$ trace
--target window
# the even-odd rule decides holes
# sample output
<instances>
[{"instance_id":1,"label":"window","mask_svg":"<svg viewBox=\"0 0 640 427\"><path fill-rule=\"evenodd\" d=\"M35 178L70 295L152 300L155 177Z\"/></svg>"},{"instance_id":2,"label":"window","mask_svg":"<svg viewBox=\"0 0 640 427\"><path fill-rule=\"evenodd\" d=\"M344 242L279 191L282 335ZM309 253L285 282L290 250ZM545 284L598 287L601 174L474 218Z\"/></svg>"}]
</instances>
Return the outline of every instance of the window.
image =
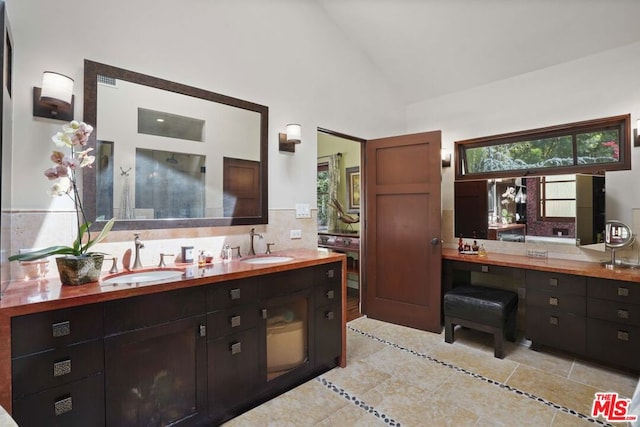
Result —
<instances>
[{"instance_id":1,"label":"window","mask_svg":"<svg viewBox=\"0 0 640 427\"><path fill-rule=\"evenodd\" d=\"M607 170L631 170L630 133L630 115L625 115L511 133L456 142L456 180L485 179L523 175L553 175L579 172L590 173L601 172Z\"/></svg>"},{"instance_id":2,"label":"window","mask_svg":"<svg viewBox=\"0 0 640 427\"><path fill-rule=\"evenodd\" d=\"M539 198L538 221L574 222L576 214L576 179L575 175L556 175L552 176L544 176L539 179Z\"/></svg>"},{"instance_id":3,"label":"window","mask_svg":"<svg viewBox=\"0 0 640 427\"><path fill-rule=\"evenodd\" d=\"M317 215L318 227L321 230L326 230L328 226L328 217L329 195L329 164L327 162L318 164L317 169L317 195L318 217Z\"/></svg>"}]
</instances>

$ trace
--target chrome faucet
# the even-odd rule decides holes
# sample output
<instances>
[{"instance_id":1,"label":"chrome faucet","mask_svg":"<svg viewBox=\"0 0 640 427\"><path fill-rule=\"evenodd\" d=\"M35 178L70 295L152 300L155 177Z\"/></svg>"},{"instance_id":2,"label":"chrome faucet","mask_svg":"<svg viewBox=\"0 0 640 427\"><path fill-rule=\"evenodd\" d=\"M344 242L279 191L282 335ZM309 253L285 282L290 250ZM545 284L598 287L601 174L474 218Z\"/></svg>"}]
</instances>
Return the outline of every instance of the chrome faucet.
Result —
<instances>
[{"instance_id":1,"label":"chrome faucet","mask_svg":"<svg viewBox=\"0 0 640 427\"><path fill-rule=\"evenodd\" d=\"M254 237L256 237L256 236L262 239L264 237L260 234L255 232L255 228L251 228L250 233L250 248L248 254L249 255L256 255L254 248Z\"/></svg>"},{"instance_id":2,"label":"chrome faucet","mask_svg":"<svg viewBox=\"0 0 640 427\"><path fill-rule=\"evenodd\" d=\"M134 264L132 268L134 270L143 268L140 259L139 252L141 248L145 248L143 243L140 239L140 237L139 233L135 233L134 235L135 237L134 241L135 249L135 253Z\"/></svg>"}]
</instances>

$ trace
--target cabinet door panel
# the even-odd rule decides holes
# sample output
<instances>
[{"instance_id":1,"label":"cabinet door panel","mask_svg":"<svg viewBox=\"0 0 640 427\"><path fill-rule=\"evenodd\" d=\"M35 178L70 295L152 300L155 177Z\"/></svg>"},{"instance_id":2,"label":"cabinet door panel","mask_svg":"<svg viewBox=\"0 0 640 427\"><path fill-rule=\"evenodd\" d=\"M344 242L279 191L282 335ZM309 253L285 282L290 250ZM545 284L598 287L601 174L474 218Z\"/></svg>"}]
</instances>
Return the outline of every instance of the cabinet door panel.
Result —
<instances>
[{"instance_id":1,"label":"cabinet door panel","mask_svg":"<svg viewBox=\"0 0 640 427\"><path fill-rule=\"evenodd\" d=\"M315 342L316 366L320 366L333 367L337 365L337 359L341 352L341 337L342 315L341 306L338 302L324 307L317 308L315 314Z\"/></svg>"},{"instance_id":2,"label":"cabinet door panel","mask_svg":"<svg viewBox=\"0 0 640 427\"><path fill-rule=\"evenodd\" d=\"M342 267L341 263L333 263L329 264L325 264L315 267L314 278L316 285L322 284L327 285L339 286L341 283L341 279Z\"/></svg>"},{"instance_id":3,"label":"cabinet door panel","mask_svg":"<svg viewBox=\"0 0 640 427\"><path fill-rule=\"evenodd\" d=\"M105 426L104 389L104 381L102 373L88 378L44 391L44 392L32 395L26 398L13 401L13 417L20 427L67 426L73 427L100 426Z\"/></svg>"},{"instance_id":4,"label":"cabinet door panel","mask_svg":"<svg viewBox=\"0 0 640 427\"><path fill-rule=\"evenodd\" d=\"M258 393L261 382L259 372L259 345L257 327L246 331L213 340L208 342L209 413L213 419L218 420L226 415L228 410L246 402Z\"/></svg>"},{"instance_id":5,"label":"cabinet door panel","mask_svg":"<svg viewBox=\"0 0 640 427\"><path fill-rule=\"evenodd\" d=\"M569 314L559 313L550 310L527 306L526 321L526 332L527 338L534 342L534 345L541 344L565 350L578 354L584 354L586 349L586 319L580 316L576 316Z\"/></svg>"},{"instance_id":6,"label":"cabinet door panel","mask_svg":"<svg viewBox=\"0 0 640 427\"><path fill-rule=\"evenodd\" d=\"M588 323L589 331L588 344L589 356L627 369L640 370L640 359L638 356L640 353L640 328L629 325L625 325L594 319L589 319Z\"/></svg>"},{"instance_id":7,"label":"cabinet door panel","mask_svg":"<svg viewBox=\"0 0 640 427\"><path fill-rule=\"evenodd\" d=\"M201 337L199 333L206 319L203 315L118 335L105 339L105 376L107 425L119 427L145 425L188 425L204 415L206 404L206 348L205 337Z\"/></svg>"}]
</instances>

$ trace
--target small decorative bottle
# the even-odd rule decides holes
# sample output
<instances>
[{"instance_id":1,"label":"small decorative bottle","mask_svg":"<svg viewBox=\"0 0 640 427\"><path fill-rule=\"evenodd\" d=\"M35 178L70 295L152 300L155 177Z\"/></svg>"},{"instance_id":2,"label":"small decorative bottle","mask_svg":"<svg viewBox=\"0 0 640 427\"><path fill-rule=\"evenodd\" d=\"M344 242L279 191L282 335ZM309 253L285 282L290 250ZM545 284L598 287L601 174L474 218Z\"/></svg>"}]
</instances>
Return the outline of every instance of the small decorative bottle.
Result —
<instances>
[{"instance_id":1,"label":"small decorative bottle","mask_svg":"<svg viewBox=\"0 0 640 427\"><path fill-rule=\"evenodd\" d=\"M487 256L487 254L486 250L484 246L484 244L481 244L478 250L478 256L483 257Z\"/></svg>"},{"instance_id":2,"label":"small decorative bottle","mask_svg":"<svg viewBox=\"0 0 640 427\"><path fill-rule=\"evenodd\" d=\"M479 247L476 240L473 241L472 250L474 251L478 251Z\"/></svg>"},{"instance_id":3,"label":"small decorative bottle","mask_svg":"<svg viewBox=\"0 0 640 427\"><path fill-rule=\"evenodd\" d=\"M459 253L462 252L463 252L464 248L463 239L461 235L458 242L458 249Z\"/></svg>"}]
</instances>

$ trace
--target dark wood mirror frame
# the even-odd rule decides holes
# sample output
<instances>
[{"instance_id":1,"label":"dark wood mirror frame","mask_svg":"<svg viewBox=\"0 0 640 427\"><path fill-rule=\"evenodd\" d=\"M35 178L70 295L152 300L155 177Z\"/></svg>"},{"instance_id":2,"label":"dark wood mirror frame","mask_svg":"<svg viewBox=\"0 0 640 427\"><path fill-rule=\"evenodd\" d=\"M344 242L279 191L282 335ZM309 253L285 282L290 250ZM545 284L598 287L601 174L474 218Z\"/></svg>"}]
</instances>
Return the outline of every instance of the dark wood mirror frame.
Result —
<instances>
[{"instance_id":1,"label":"dark wood mirror frame","mask_svg":"<svg viewBox=\"0 0 640 427\"><path fill-rule=\"evenodd\" d=\"M84 59L84 121L98 129L100 124L97 119L97 80L98 75L106 76L206 100L260 113L260 215L249 217L185 218L167 219L116 220L113 230L177 228L263 224L268 224L268 107L231 97L112 66ZM88 221L92 222L91 230L101 229L107 221L96 221L96 173L94 168L83 168L83 203ZM97 130L91 136L87 146L95 149Z\"/></svg>"}]
</instances>

